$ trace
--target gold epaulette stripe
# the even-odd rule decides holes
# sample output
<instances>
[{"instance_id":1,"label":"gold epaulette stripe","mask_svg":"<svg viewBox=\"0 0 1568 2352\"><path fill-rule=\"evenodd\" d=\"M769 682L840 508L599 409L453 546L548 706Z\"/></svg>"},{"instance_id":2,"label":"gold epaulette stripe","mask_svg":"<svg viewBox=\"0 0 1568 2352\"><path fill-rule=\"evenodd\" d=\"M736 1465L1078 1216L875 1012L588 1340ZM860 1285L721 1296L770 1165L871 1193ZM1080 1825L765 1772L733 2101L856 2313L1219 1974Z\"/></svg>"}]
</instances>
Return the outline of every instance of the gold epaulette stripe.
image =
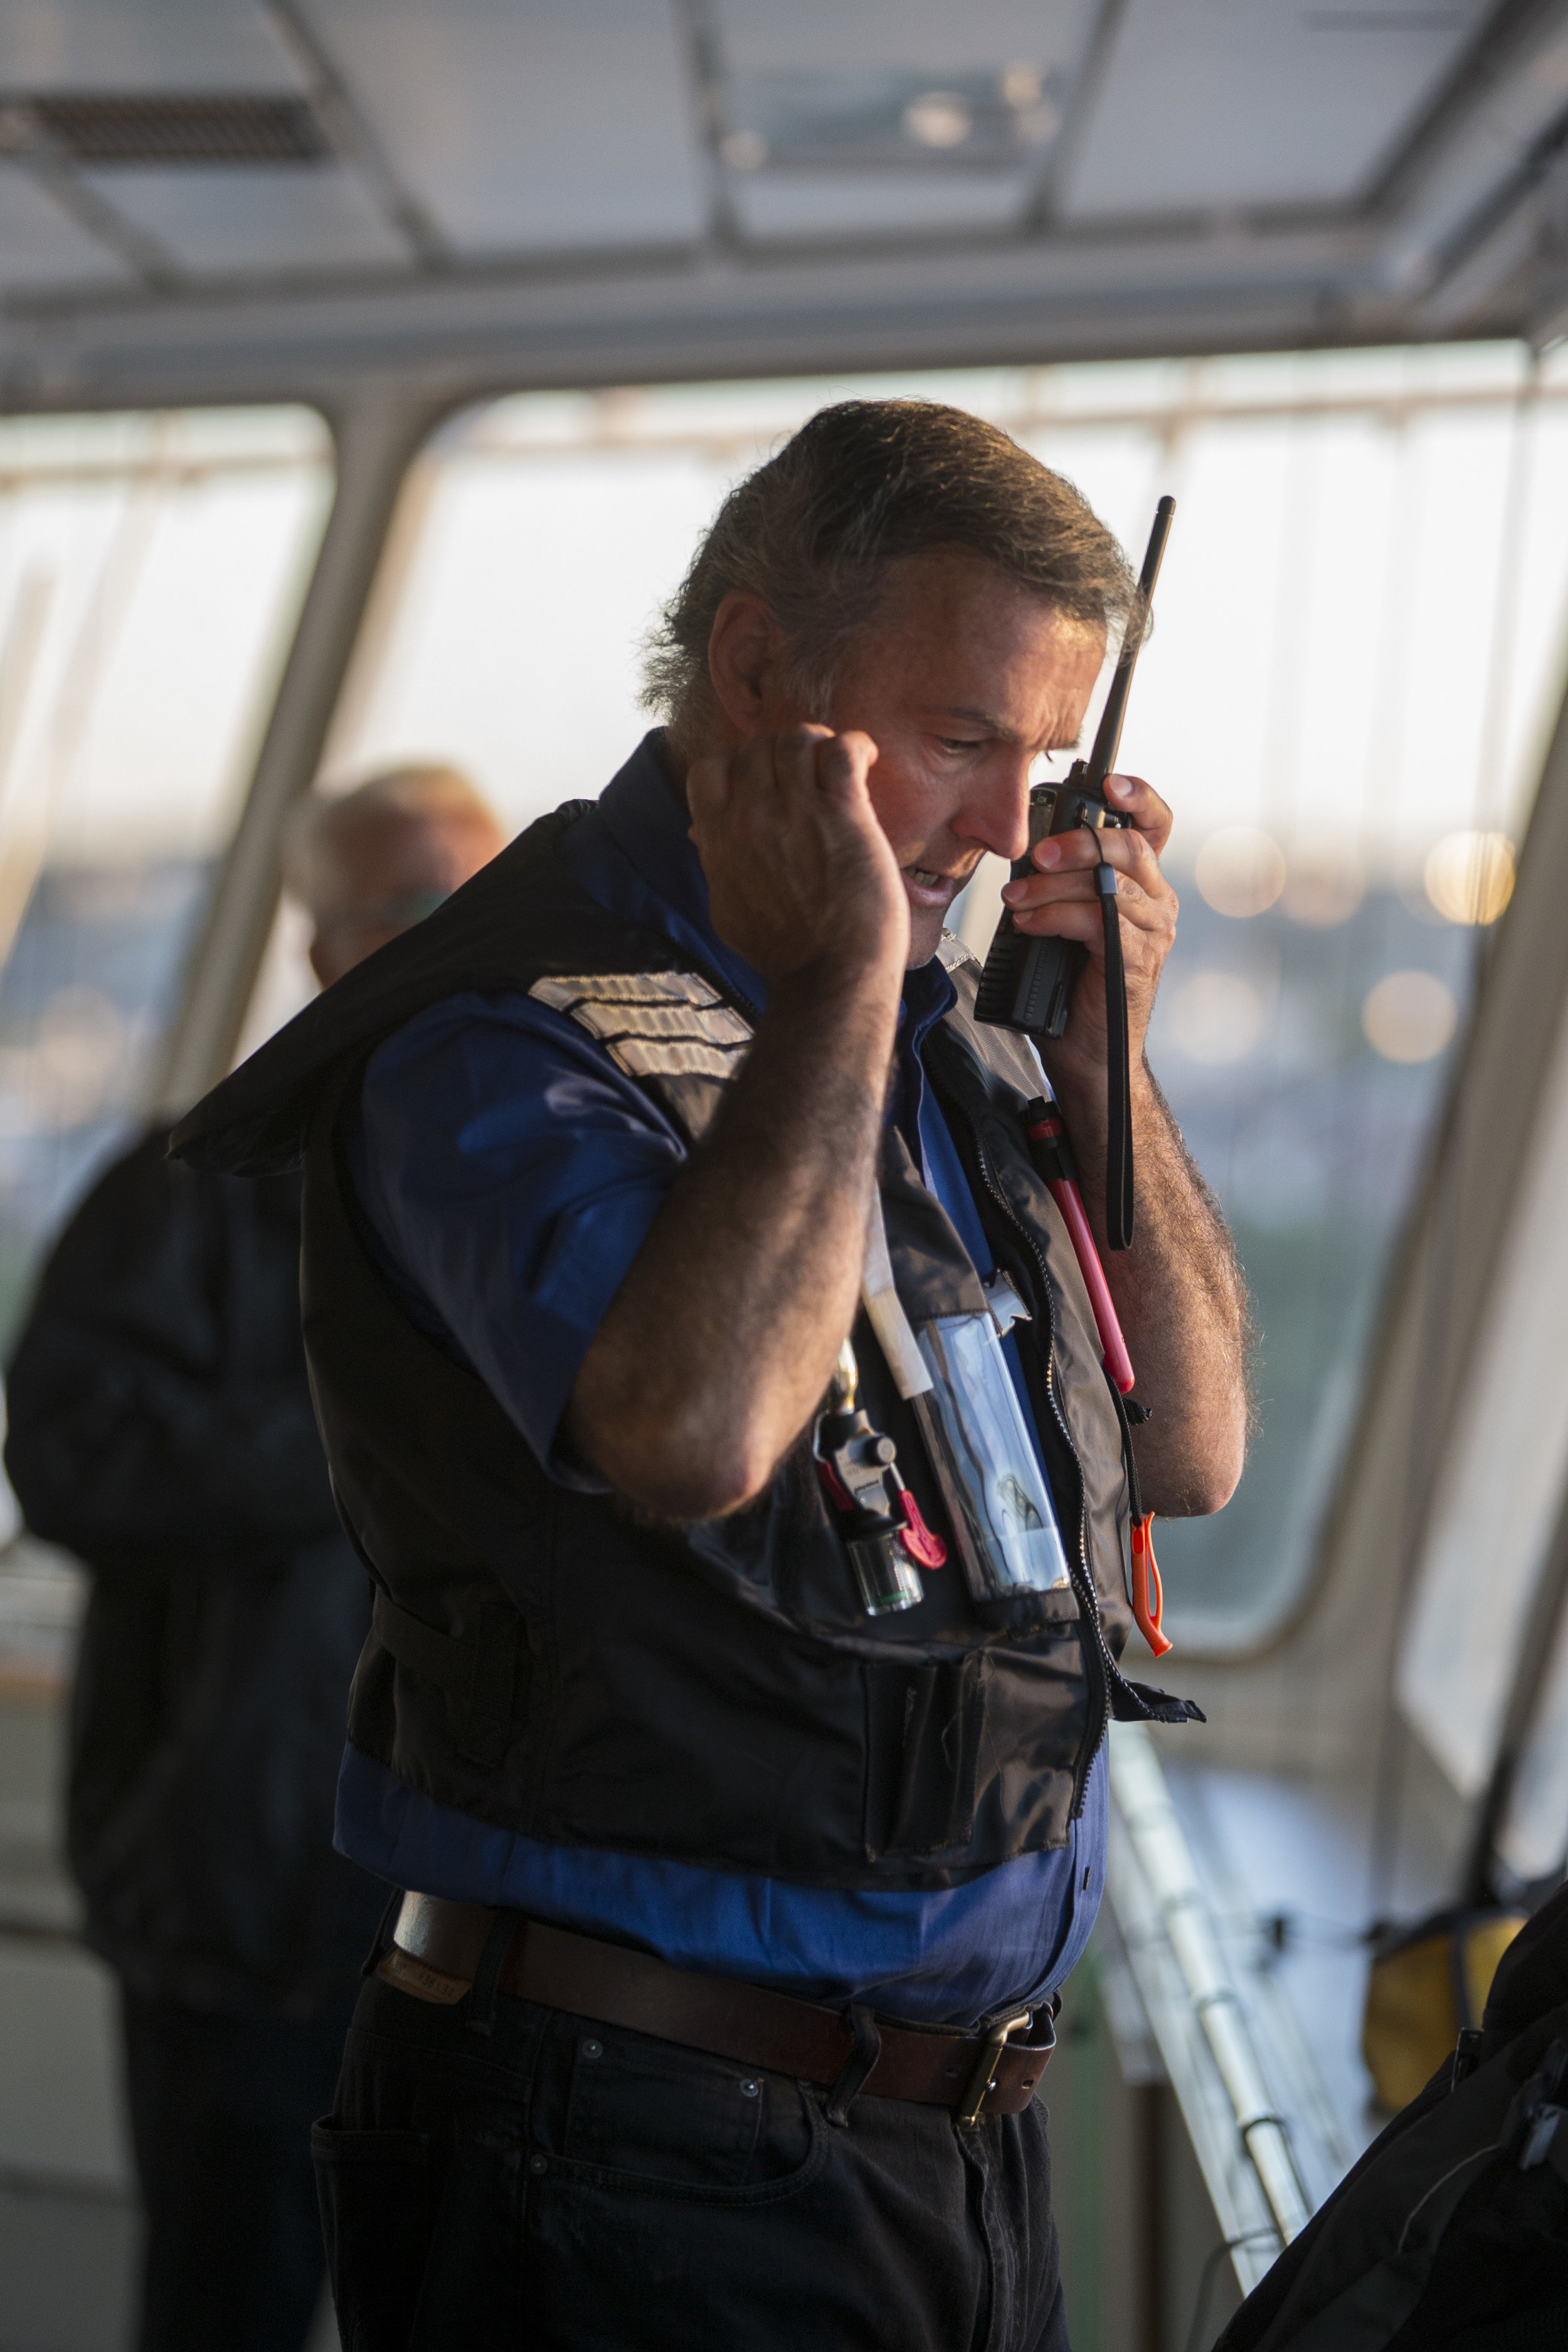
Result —
<instances>
[{"instance_id":1,"label":"gold epaulette stripe","mask_svg":"<svg viewBox=\"0 0 1568 2352\"><path fill-rule=\"evenodd\" d=\"M624 1072L634 1076L691 1075L728 1081L736 1075L744 1055L738 1049L724 1050L700 1044L630 1037L619 1040L601 1040Z\"/></svg>"},{"instance_id":2,"label":"gold epaulette stripe","mask_svg":"<svg viewBox=\"0 0 1568 2352\"><path fill-rule=\"evenodd\" d=\"M631 974L596 974L538 979L531 987L531 995L559 1009L569 1009L577 1000L591 999L602 1003L659 1003L712 1006L722 1002L710 985L696 975L681 971L660 971Z\"/></svg>"},{"instance_id":3,"label":"gold epaulette stripe","mask_svg":"<svg viewBox=\"0 0 1568 2352\"><path fill-rule=\"evenodd\" d=\"M743 1050L752 1040L747 1024L725 1006L708 1007L640 1004L623 1001L608 1003L584 998L568 1008L573 1017L606 1042L624 1035L670 1038Z\"/></svg>"},{"instance_id":4,"label":"gold epaulette stripe","mask_svg":"<svg viewBox=\"0 0 1568 2352\"><path fill-rule=\"evenodd\" d=\"M536 981L529 990L531 996L573 1018L598 1041L624 1072L633 1076L698 1076L726 1081L737 1073L752 1037L749 1024L697 976L679 971L637 974L564 976Z\"/></svg>"}]
</instances>

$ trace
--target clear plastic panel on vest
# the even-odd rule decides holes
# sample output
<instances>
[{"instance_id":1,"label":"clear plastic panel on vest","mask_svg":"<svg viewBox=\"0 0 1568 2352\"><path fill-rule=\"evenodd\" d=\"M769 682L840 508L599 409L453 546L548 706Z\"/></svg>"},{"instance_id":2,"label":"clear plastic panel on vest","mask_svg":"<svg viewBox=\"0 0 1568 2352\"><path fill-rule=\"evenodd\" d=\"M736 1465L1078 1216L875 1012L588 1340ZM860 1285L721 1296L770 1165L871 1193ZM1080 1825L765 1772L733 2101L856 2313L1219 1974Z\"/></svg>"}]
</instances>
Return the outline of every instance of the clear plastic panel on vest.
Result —
<instances>
[{"instance_id":1,"label":"clear plastic panel on vest","mask_svg":"<svg viewBox=\"0 0 1568 2352\"><path fill-rule=\"evenodd\" d=\"M953 1529L972 1595L979 1602L1067 1586L1070 1576L1054 1512L994 1323L989 1314L936 1318L919 1327L918 1343L932 1383L930 1394L916 1401L921 1428Z\"/></svg>"}]
</instances>

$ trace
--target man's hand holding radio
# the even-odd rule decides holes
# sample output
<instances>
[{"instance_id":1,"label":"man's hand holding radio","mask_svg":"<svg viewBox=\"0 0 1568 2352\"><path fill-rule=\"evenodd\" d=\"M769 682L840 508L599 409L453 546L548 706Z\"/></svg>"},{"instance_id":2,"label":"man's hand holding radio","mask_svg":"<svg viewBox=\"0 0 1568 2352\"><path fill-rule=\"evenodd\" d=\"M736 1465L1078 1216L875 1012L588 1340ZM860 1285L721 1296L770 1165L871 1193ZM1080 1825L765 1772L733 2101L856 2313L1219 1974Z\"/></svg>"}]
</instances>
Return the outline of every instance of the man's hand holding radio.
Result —
<instances>
[{"instance_id":1,"label":"man's hand holding radio","mask_svg":"<svg viewBox=\"0 0 1568 2352\"><path fill-rule=\"evenodd\" d=\"M1068 1030L1060 1040L1041 1041L1041 1054L1053 1086L1063 1097L1098 1087L1103 1098L1106 1052L1103 923L1096 872L1102 861L1115 869L1127 992L1130 1052L1135 1092L1161 970L1174 940L1179 901L1158 863L1172 831L1172 812L1152 787L1140 778L1115 773L1106 779L1105 793L1110 806L1131 818L1131 827L1072 828L1039 842L1033 852L1036 875L1004 886L1003 896L1019 931L1071 940L1086 948L1091 960L1075 989Z\"/></svg>"},{"instance_id":2,"label":"man's hand holding radio","mask_svg":"<svg viewBox=\"0 0 1568 2352\"><path fill-rule=\"evenodd\" d=\"M1247 1423L1243 1373L1247 1312L1245 1288L1221 1219L1144 1060L1143 1048L1161 971L1174 940L1178 902L1158 863L1172 829L1172 811L1142 779L1112 773L1103 787L1109 806L1132 819L1129 827L1070 828L1036 845L1034 875L1005 886L1003 895L1021 931L1071 940L1088 950L1062 1038L1036 1040L1084 1171L1083 1201L1104 1257L1105 1272L1138 1375L1136 1395L1154 1414L1135 1438L1145 1501L1166 1517L1212 1510L1223 1504L1240 1473ZM1134 1239L1131 1248L1105 1254L1103 1171L1107 1149L1107 1051L1104 929L1097 871L1103 862L1115 871L1126 985L1137 1198Z\"/></svg>"}]
</instances>

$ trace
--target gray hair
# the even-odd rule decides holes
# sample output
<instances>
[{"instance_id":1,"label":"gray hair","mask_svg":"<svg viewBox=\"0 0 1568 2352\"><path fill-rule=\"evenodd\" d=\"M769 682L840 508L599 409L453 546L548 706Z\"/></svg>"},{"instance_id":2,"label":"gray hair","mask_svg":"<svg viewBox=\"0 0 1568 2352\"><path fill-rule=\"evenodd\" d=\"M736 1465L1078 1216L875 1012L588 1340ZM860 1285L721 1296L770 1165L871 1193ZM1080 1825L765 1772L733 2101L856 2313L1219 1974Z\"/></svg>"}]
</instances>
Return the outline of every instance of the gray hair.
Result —
<instances>
[{"instance_id":1,"label":"gray hair","mask_svg":"<svg viewBox=\"0 0 1568 2352\"><path fill-rule=\"evenodd\" d=\"M292 811L284 832L282 863L285 887L318 922L331 916L353 892L345 887L353 842L370 825L421 823L455 815L494 826L494 814L470 779L458 769L441 763L404 765L374 775L353 790L339 794L312 791Z\"/></svg>"},{"instance_id":2,"label":"gray hair","mask_svg":"<svg viewBox=\"0 0 1568 2352\"><path fill-rule=\"evenodd\" d=\"M1124 551L1076 488L991 425L964 411L929 401L849 401L816 413L777 453L731 489L645 645L644 703L678 722L707 693L709 639L723 598L740 590L759 595L784 633L804 698L822 702L846 641L875 614L887 565L903 556L958 548L980 557L1070 619L1114 631L1142 630L1147 615Z\"/></svg>"}]
</instances>

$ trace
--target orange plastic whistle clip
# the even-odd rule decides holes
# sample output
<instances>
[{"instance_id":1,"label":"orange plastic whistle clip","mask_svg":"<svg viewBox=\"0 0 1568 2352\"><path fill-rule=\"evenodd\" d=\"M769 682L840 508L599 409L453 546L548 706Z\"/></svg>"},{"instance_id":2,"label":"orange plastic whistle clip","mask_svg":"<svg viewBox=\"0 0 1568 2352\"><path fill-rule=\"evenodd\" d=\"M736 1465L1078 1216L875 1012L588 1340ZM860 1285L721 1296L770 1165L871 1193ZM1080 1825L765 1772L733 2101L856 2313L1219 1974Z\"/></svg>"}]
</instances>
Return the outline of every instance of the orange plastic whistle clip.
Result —
<instances>
[{"instance_id":1,"label":"orange plastic whistle clip","mask_svg":"<svg viewBox=\"0 0 1568 2352\"><path fill-rule=\"evenodd\" d=\"M1162 1631L1163 1588L1152 1544L1153 1513L1133 1523L1131 1533L1132 1606L1136 1622L1153 1656L1160 1657L1173 1646Z\"/></svg>"}]
</instances>

